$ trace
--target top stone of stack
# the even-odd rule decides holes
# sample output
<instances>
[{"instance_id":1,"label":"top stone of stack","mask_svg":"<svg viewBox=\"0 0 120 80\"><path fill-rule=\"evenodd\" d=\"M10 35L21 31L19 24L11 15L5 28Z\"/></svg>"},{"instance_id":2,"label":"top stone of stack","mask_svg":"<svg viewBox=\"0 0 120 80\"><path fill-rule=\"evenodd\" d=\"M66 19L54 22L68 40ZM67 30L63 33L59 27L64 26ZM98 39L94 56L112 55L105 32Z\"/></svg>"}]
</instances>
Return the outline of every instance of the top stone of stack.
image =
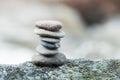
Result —
<instances>
[{"instance_id":1,"label":"top stone of stack","mask_svg":"<svg viewBox=\"0 0 120 80\"><path fill-rule=\"evenodd\" d=\"M61 23L57 21L51 21L47 20L49 21L40 21L36 22L36 27L38 27L38 28L50 31L59 31L62 27L62 23Z\"/></svg>"}]
</instances>

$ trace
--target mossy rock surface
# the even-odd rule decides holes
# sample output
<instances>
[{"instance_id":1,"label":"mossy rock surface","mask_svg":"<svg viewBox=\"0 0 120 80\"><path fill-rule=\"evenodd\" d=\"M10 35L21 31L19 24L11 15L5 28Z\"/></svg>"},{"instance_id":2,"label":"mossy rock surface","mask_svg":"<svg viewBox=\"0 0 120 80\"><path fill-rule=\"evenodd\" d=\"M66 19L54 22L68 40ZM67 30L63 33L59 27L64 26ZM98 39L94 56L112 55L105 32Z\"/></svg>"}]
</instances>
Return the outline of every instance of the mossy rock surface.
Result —
<instances>
[{"instance_id":1,"label":"mossy rock surface","mask_svg":"<svg viewBox=\"0 0 120 80\"><path fill-rule=\"evenodd\" d=\"M26 62L18 65L0 65L0 80L120 80L120 60L105 60L97 61L93 61L82 59L77 59L75 60L67 60L69 61L65 64L61 66L57 67L38 67L34 65L30 62Z\"/></svg>"}]
</instances>

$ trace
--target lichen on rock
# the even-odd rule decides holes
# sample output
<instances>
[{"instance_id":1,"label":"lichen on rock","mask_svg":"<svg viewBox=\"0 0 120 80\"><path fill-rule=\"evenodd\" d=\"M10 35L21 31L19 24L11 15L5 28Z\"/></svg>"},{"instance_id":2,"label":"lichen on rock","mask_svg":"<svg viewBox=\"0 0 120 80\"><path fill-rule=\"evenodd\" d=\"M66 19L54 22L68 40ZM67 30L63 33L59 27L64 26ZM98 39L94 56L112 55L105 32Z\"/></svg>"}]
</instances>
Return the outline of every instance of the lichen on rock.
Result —
<instances>
[{"instance_id":1,"label":"lichen on rock","mask_svg":"<svg viewBox=\"0 0 120 80\"><path fill-rule=\"evenodd\" d=\"M0 65L0 80L119 80L120 78L120 60L108 60L94 61L82 59L77 59L75 60L67 60L69 61L65 64L61 66L57 67L42 67L38 66L40 67L34 65L30 62L26 62L18 65Z\"/></svg>"}]
</instances>

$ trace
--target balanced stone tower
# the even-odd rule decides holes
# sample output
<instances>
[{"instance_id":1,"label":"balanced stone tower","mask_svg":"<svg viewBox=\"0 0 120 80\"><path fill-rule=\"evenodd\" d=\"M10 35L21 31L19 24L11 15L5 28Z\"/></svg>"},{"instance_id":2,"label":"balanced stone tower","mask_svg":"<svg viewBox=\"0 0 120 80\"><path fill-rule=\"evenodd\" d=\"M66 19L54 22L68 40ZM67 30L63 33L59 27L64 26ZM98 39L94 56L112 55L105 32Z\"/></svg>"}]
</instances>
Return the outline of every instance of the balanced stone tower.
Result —
<instances>
[{"instance_id":1,"label":"balanced stone tower","mask_svg":"<svg viewBox=\"0 0 120 80\"><path fill-rule=\"evenodd\" d=\"M36 49L38 53L34 54L33 58L32 56L32 61L35 65L42 66L59 66L65 63L66 62L66 58L64 54L60 53L58 49L60 46L60 38L63 38L65 36L65 32L61 30L62 26L62 24L60 22L56 21L40 21L36 22L36 29L35 27L34 31L38 36L39 34L40 40L40 44Z\"/></svg>"}]
</instances>

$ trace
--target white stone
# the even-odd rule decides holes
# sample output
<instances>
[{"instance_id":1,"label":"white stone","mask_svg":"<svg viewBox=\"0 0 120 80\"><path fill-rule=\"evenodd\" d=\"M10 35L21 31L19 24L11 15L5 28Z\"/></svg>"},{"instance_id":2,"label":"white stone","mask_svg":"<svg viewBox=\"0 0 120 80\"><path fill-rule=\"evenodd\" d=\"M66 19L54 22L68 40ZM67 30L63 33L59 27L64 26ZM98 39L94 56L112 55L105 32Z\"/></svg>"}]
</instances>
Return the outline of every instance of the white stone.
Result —
<instances>
[{"instance_id":1,"label":"white stone","mask_svg":"<svg viewBox=\"0 0 120 80\"><path fill-rule=\"evenodd\" d=\"M42 29L35 28L34 31L36 34L43 36L53 37L58 38L63 38L65 36L65 32L64 31L60 31L56 32L49 31Z\"/></svg>"}]
</instances>

